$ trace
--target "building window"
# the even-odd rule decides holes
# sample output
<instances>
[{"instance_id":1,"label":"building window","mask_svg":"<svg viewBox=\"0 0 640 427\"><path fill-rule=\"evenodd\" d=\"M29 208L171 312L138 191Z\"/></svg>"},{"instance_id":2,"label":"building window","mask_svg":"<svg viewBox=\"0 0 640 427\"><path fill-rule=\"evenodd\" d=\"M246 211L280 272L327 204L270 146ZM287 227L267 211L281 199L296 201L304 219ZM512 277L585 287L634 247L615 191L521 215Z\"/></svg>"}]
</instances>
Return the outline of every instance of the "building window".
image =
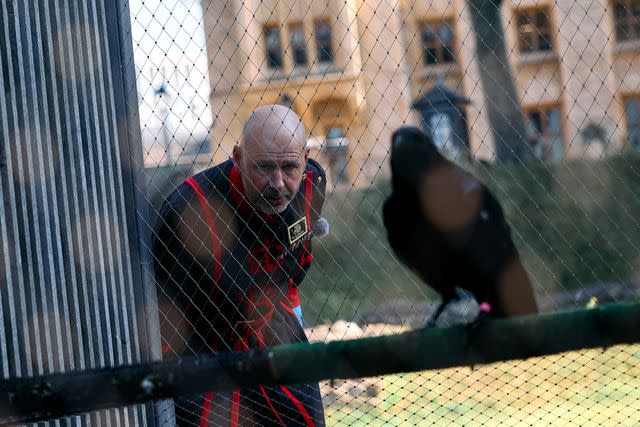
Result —
<instances>
[{"instance_id":1,"label":"building window","mask_svg":"<svg viewBox=\"0 0 640 427\"><path fill-rule=\"evenodd\" d=\"M290 45L293 55L293 62L294 66L305 66L308 64L306 48L306 43L304 34L303 25L299 23L295 24L291 24L289 27L289 41Z\"/></svg>"},{"instance_id":2,"label":"building window","mask_svg":"<svg viewBox=\"0 0 640 427\"><path fill-rule=\"evenodd\" d=\"M329 159L331 177L334 184L349 183L349 177L347 165L348 161L348 151L349 142L341 128L330 128L325 143L325 149Z\"/></svg>"},{"instance_id":3,"label":"building window","mask_svg":"<svg viewBox=\"0 0 640 427\"><path fill-rule=\"evenodd\" d=\"M440 21L436 22L426 22L421 25L420 30L423 53L423 61L424 65L430 65L451 63L455 63L454 46L454 37L453 22L449 21Z\"/></svg>"},{"instance_id":4,"label":"building window","mask_svg":"<svg viewBox=\"0 0 640 427\"><path fill-rule=\"evenodd\" d=\"M613 4L616 32L616 37L617 41L625 41L629 40L640 39L640 0L615 0Z\"/></svg>"},{"instance_id":5,"label":"building window","mask_svg":"<svg viewBox=\"0 0 640 427\"><path fill-rule=\"evenodd\" d=\"M331 27L327 21L324 20L315 22L315 37L317 53L317 59L319 63L328 63L333 62L332 40Z\"/></svg>"},{"instance_id":6,"label":"building window","mask_svg":"<svg viewBox=\"0 0 640 427\"><path fill-rule=\"evenodd\" d=\"M562 132L562 121L559 107L556 105L545 107L536 107L529 109L525 109L527 120L527 134L529 142L534 152L538 158L544 161L560 159L563 155L564 147Z\"/></svg>"},{"instance_id":7,"label":"building window","mask_svg":"<svg viewBox=\"0 0 640 427\"><path fill-rule=\"evenodd\" d=\"M626 99L624 103L625 115L627 130L627 137L629 145L632 149L640 150L640 95L638 96Z\"/></svg>"},{"instance_id":8,"label":"building window","mask_svg":"<svg viewBox=\"0 0 640 427\"><path fill-rule=\"evenodd\" d=\"M548 51L552 50L551 26L549 17L550 13L548 9L533 8L520 11L517 14L519 48L521 53L525 53L539 51Z\"/></svg>"},{"instance_id":9,"label":"building window","mask_svg":"<svg viewBox=\"0 0 640 427\"><path fill-rule=\"evenodd\" d=\"M263 31L265 43L266 58L268 67L274 69L278 69L282 68L282 48L280 39L279 28L274 26L268 26L270 27L265 27Z\"/></svg>"}]
</instances>

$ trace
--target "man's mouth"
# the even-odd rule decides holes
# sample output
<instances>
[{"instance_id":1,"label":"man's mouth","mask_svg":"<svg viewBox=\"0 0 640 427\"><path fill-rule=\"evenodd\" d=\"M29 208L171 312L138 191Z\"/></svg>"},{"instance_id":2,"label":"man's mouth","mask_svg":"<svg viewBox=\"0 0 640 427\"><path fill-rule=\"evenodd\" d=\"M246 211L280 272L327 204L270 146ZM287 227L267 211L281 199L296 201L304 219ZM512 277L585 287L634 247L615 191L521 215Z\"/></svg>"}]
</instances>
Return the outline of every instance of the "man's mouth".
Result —
<instances>
[{"instance_id":1,"label":"man's mouth","mask_svg":"<svg viewBox=\"0 0 640 427\"><path fill-rule=\"evenodd\" d=\"M263 197L268 201L272 203L280 203L285 201L286 199L287 198L283 195L267 195Z\"/></svg>"}]
</instances>

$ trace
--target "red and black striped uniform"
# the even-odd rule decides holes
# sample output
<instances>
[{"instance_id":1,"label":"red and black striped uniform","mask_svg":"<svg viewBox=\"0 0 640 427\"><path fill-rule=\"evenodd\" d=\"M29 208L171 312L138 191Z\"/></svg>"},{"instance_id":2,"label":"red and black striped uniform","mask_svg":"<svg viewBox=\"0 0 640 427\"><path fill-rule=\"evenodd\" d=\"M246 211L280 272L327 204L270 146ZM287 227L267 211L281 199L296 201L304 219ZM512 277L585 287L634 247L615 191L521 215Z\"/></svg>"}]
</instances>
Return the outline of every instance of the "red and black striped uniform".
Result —
<instances>
[{"instance_id":1,"label":"red and black striped uniform","mask_svg":"<svg viewBox=\"0 0 640 427\"><path fill-rule=\"evenodd\" d=\"M268 348L277 344L307 341L297 310L299 304L298 287L304 278L312 260L311 227L319 217L324 200L326 178L323 169L314 161L309 159L299 190L285 211L276 215L268 215L255 211L244 198L243 187L239 172L233 162L229 160L188 179L173 192L163 206L153 245L163 344L163 351L166 357L224 351L242 351L252 348ZM237 390L229 394L210 393L176 401L176 416L179 425L258 425L317 426L325 424L318 384L292 387L265 387Z\"/></svg>"}]
</instances>

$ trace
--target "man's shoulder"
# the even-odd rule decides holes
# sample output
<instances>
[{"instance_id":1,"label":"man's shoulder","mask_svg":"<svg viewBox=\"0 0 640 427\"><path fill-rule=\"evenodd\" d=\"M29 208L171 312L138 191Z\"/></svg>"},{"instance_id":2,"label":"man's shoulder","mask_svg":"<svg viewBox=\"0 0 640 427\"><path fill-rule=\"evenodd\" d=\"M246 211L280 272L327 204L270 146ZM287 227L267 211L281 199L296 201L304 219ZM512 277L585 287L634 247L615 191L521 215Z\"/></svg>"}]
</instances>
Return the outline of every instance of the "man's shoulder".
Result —
<instances>
[{"instance_id":1,"label":"man's shoulder","mask_svg":"<svg viewBox=\"0 0 640 427\"><path fill-rule=\"evenodd\" d=\"M190 200L195 194L195 187L198 187L203 193L208 194L213 191L221 193L225 193L228 186L228 176L233 164L232 160L228 160L204 170L188 178L175 189L168 198L169 203L175 206L179 206Z\"/></svg>"},{"instance_id":2,"label":"man's shoulder","mask_svg":"<svg viewBox=\"0 0 640 427\"><path fill-rule=\"evenodd\" d=\"M326 184L327 180L325 171L322 167L316 160L309 158L307 162L306 169L306 173L310 175L312 186L311 186L313 193L321 197L314 197L314 205L320 203L319 207L324 201L324 197L326 190ZM317 205L315 209L320 209Z\"/></svg>"},{"instance_id":3,"label":"man's shoulder","mask_svg":"<svg viewBox=\"0 0 640 427\"><path fill-rule=\"evenodd\" d=\"M229 160L223 162L196 174L192 178L199 186L204 187L214 186L218 187L222 185L226 186L228 183L228 177L233 165L233 161L229 159Z\"/></svg>"},{"instance_id":4,"label":"man's shoulder","mask_svg":"<svg viewBox=\"0 0 640 427\"><path fill-rule=\"evenodd\" d=\"M324 178L326 177L326 173L322 166L314 159L310 158L308 158L306 166L306 170L309 171L313 173L314 177L321 176Z\"/></svg>"}]
</instances>

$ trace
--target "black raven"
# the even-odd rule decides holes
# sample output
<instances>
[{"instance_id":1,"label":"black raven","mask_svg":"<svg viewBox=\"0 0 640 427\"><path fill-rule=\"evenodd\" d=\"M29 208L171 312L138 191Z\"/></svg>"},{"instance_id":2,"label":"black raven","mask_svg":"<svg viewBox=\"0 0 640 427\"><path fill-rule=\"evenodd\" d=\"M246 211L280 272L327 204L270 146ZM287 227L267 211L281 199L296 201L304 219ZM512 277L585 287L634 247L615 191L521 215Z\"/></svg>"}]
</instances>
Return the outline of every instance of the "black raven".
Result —
<instances>
[{"instance_id":1,"label":"black raven","mask_svg":"<svg viewBox=\"0 0 640 427\"><path fill-rule=\"evenodd\" d=\"M445 306L456 298L456 287L472 291L482 311L493 317L521 315L538 312L529 278L520 261L518 252L511 238L510 229L499 203L486 186L464 169L442 156L430 138L417 128L404 126L393 133L391 151L392 193L384 203L383 212L384 223L390 245L397 257L423 280L441 294L443 302L427 324L432 327Z\"/></svg>"}]
</instances>

